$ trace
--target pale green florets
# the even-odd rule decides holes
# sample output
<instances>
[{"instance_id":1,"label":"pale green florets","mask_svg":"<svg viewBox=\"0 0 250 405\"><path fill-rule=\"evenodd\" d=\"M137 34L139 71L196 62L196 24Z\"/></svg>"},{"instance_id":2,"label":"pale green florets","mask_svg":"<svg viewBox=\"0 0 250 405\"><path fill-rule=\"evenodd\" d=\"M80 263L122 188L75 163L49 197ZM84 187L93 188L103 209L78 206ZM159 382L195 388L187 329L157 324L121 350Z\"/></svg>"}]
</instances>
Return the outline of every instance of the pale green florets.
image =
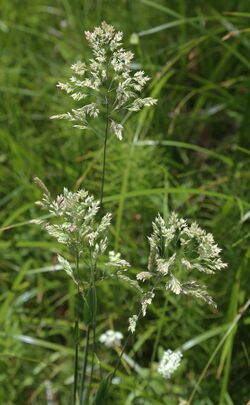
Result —
<instances>
[{"instance_id":1,"label":"pale green florets","mask_svg":"<svg viewBox=\"0 0 250 405\"><path fill-rule=\"evenodd\" d=\"M216 308L216 305L204 286L200 284L195 280L181 281L182 275L187 276L197 270L209 274L213 274L217 271L226 268L227 264L223 263L220 257L221 250L214 241L213 235L202 229L194 222L189 225L186 220L180 218L176 213L172 213L165 221L159 214L153 223L153 234L149 237L150 251L148 265L148 271L141 272L137 276L137 280L142 281L150 280L151 287L151 293L162 286L163 282L166 289L171 291L177 295L190 295L202 300ZM151 303L146 292L141 302L142 308L142 313L145 317L146 311L146 307Z\"/></svg>"},{"instance_id":2,"label":"pale green florets","mask_svg":"<svg viewBox=\"0 0 250 405\"><path fill-rule=\"evenodd\" d=\"M63 83L59 82L57 86L68 94L77 102L84 100L84 105L78 108L73 109L69 112L52 116L51 119L65 119L73 122L75 127L82 129L88 128L89 124L89 119L98 117L100 113L108 112L109 129L120 141L123 136L123 125L117 122L117 112L138 111L145 107L149 107L156 104L157 100L150 97L144 98L138 97L149 79L142 70L132 73L130 66L133 56L133 52L123 50L121 41L123 36L122 32L116 32L113 26L103 22L100 27L95 28L93 32L85 31L85 35L93 54L93 58L89 60L88 65L79 61L71 66L74 75L70 78L68 83Z\"/></svg>"},{"instance_id":3,"label":"pale green florets","mask_svg":"<svg viewBox=\"0 0 250 405\"><path fill-rule=\"evenodd\" d=\"M95 200L93 196L89 195L87 191L83 190L72 192L65 187L62 194L53 199L50 193L40 180L35 180L43 191L43 199L37 203L43 210L47 210L51 215L50 221L42 220L36 221L53 237L60 243L66 245L73 254L79 258L83 258L85 262L87 261L96 262L99 256L105 253L107 246L107 238L106 234L111 222L111 214L109 213L103 216L100 221L96 220L99 209L99 202ZM73 280L77 285L79 282L75 273L71 265L66 259L59 255L58 260L64 270Z\"/></svg>"},{"instance_id":4,"label":"pale green florets","mask_svg":"<svg viewBox=\"0 0 250 405\"><path fill-rule=\"evenodd\" d=\"M137 291L141 293L142 291L137 281L131 278L126 274L129 267L130 267L130 263L125 260L121 258L121 254L118 252L110 251L109 254L109 259L106 265L109 269L109 277L118 279L129 286L130 287Z\"/></svg>"},{"instance_id":5,"label":"pale green florets","mask_svg":"<svg viewBox=\"0 0 250 405\"><path fill-rule=\"evenodd\" d=\"M138 316L136 315L132 315L129 319L129 325L128 330L132 333L134 333L135 332L138 319Z\"/></svg>"},{"instance_id":6,"label":"pale green florets","mask_svg":"<svg viewBox=\"0 0 250 405\"><path fill-rule=\"evenodd\" d=\"M141 302L142 314L145 318L146 314L147 308L150 304L151 306L152 301L155 296L155 293L152 291L150 291L144 294Z\"/></svg>"},{"instance_id":7,"label":"pale green florets","mask_svg":"<svg viewBox=\"0 0 250 405\"><path fill-rule=\"evenodd\" d=\"M79 256L83 253L84 249L97 248L102 254L106 247L105 232L109 226L111 221L111 214L107 214L102 218L100 223L98 224L96 217L99 210L99 202L95 200L93 196L89 195L87 191L83 190L72 192L65 188L64 187L63 193L55 198L53 199L48 191L44 192L42 200L36 204L40 205L45 210L49 211L52 215L51 222L42 221L43 227L50 235L58 240L58 242L66 245L74 252L78 252Z\"/></svg>"},{"instance_id":8,"label":"pale green florets","mask_svg":"<svg viewBox=\"0 0 250 405\"><path fill-rule=\"evenodd\" d=\"M36 178L37 183L43 191L43 199L37 203L42 209L47 211L50 215L49 221L43 219L32 221L41 225L47 232L59 242L67 246L70 253L85 263L84 267L90 268L94 266L96 272L99 257L104 255L107 249L108 242L107 235L111 221L111 215L109 212L100 219L99 210L99 201L96 201L93 196L89 195L87 191L83 190L72 192L65 188L62 194L53 199L49 191L41 181ZM127 286L136 290L141 293L141 289L137 281L129 277L126 273L130 265L127 261L122 258L120 253L112 251L109 254L109 259L103 256L102 265L97 272L100 280L104 280L110 278L122 281ZM58 259L59 263L63 269L73 280L81 288L83 284L79 277L75 272L75 265L73 266L62 256L58 254Z\"/></svg>"},{"instance_id":9,"label":"pale green florets","mask_svg":"<svg viewBox=\"0 0 250 405\"><path fill-rule=\"evenodd\" d=\"M130 266L130 264L125 260L121 258L121 254L118 252L110 251L109 254L109 260L108 265L112 267L119 268L127 270Z\"/></svg>"}]
</instances>

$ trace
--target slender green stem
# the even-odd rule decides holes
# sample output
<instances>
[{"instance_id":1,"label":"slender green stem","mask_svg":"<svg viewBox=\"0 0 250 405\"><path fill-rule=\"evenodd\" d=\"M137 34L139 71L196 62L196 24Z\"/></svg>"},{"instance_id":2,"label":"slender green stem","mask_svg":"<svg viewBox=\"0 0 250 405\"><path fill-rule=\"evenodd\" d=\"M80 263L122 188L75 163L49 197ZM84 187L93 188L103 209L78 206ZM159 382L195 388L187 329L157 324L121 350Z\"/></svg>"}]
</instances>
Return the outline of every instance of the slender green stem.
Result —
<instances>
[{"instance_id":1,"label":"slender green stem","mask_svg":"<svg viewBox=\"0 0 250 405\"><path fill-rule=\"evenodd\" d=\"M85 367L85 360L87 362L87 358L89 347L89 337L90 327L92 328L93 334L92 354L91 359L91 369L90 374L89 385L85 396L83 393L83 388L81 385L80 401L80 405L83 405L85 402L85 398L87 402L88 401L92 384L94 365L94 358L96 350L96 314L97 300L95 279L96 265L96 261L91 267L91 281L90 288L93 288L94 301L94 305L91 324L88 330L88 344L85 346L86 356L84 351L83 367ZM103 153L103 157L102 176L101 183L100 204L101 208L103 204L104 188L105 180L106 164L107 144L109 124L109 100L108 95L109 89L107 86L106 97L106 119L105 132ZM107 78L108 76L108 66L107 68ZM85 375L82 372L82 378L83 374L85 380Z\"/></svg>"},{"instance_id":2,"label":"slender green stem","mask_svg":"<svg viewBox=\"0 0 250 405\"><path fill-rule=\"evenodd\" d=\"M79 312L80 300L79 279L79 254L77 251L76 256L76 271L78 284L77 285L77 295L75 311L75 343L74 364L74 374L73 393L73 397L72 404L75 405L76 403L76 399L78 380L78 367L79 347Z\"/></svg>"},{"instance_id":3,"label":"slender green stem","mask_svg":"<svg viewBox=\"0 0 250 405\"><path fill-rule=\"evenodd\" d=\"M117 361L116 366L115 366L113 371L111 375L110 381L114 380L112 379L114 378L119 366L120 366L121 361L126 348L130 337L130 334L128 334L128 335L123 346Z\"/></svg>"},{"instance_id":4,"label":"slender green stem","mask_svg":"<svg viewBox=\"0 0 250 405\"><path fill-rule=\"evenodd\" d=\"M80 384L80 405L83 405L84 403L84 392L86 376L87 363L89 347L90 326L91 325L88 325L86 330L85 341L85 345L83 358L82 365L81 377Z\"/></svg>"},{"instance_id":5,"label":"slender green stem","mask_svg":"<svg viewBox=\"0 0 250 405\"><path fill-rule=\"evenodd\" d=\"M107 96L106 99L106 119L105 136L104 141L103 160L102 176L101 185L101 189L100 202L101 207L103 202L104 189L105 179L106 165L106 161L107 143L108 136L109 120L109 102Z\"/></svg>"},{"instance_id":6,"label":"slender green stem","mask_svg":"<svg viewBox=\"0 0 250 405\"><path fill-rule=\"evenodd\" d=\"M89 399L90 392L93 378L94 362L94 357L96 349L96 329L94 325L93 327L93 345L92 349L91 366L90 377L89 384L87 392L87 399Z\"/></svg>"},{"instance_id":7,"label":"slender green stem","mask_svg":"<svg viewBox=\"0 0 250 405\"><path fill-rule=\"evenodd\" d=\"M92 318L90 323L88 324L85 339L85 347L83 355L82 366L81 378L80 385L80 405L87 404L89 399L90 389L91 389L93 373L94 365L94 360L96 340L96 334L95 330L96 320L96 308L97 302L96 293L95 278L96 264L95 260L94 264L91 258L91 270L90 289L92 289L92 296L93 300L91 309L92 313ZM89 388L85 389L86 375L87 363L88 359L89 347L89 343L91 330L93 330L93 342L91 350L91 368L88 387Z\"/></svg>"},{"instance_id":8,"label":"slender green stem","mask_svg":"<svg viewBox=\"0 0 250 405\"><path fill-rule=\"evenodd\" d=\"M95 280L96 264L96 260L93 266L92 264L91 279L91 288L93 288L94 306L93 304L92 320L91 325L93 333L92 355L91 358L91 369L90 373L89 386L87 392L87 400L89 397L90 391L92 384L94 365L94 358L96 350L96 318L97 300L96 287Z\"/></svg>"},{"instance_id":9,"label":"slender green stem","mask_svg":"<svg viewBox=\"0 0 250 405\"><path fill-rule=\"evenodd\" d=\"M113 378L114 378L117 371L119 367L124 353L128 343L130 336L130 334L128 334L121 351L119 357L117 361L117 363L112 373L111 372L110 381L111 382ZM137 322L139 321L142 315L142 310L141 308L137 316ZM158 281L155 285L150 292L153 293L157 287L160 281L158 279ZM108 391L108 389L107 388L106 395Z\"/></svg>"},{"instance_id":10,"label":"slender green stem","mask_svg":"<svg viewBox=\"0 0 250 405\"><path fill-rule=\"evenodd\" d=\"M152 354L151 359L151 365L155 359L157 350L159 343L163 326L165 318L165 314L167 306L168 298L167 296L166 296L163 309L160 320L158 328L157 335L155 340Z\"/></svg>"},{"instance_id":11,"label":"slender green stem","mask_svg":"<svg viewBox=\"0 0 250 405\"><path fill-rule=\"evenodd\" d=\"M78 349L79 331L79 327L78 322L79 321L75 320L75 343L74 362L74 375L73 394L73 402L72 400L73 405L77 404L76 403L77 384L78 378Z\"/></svg>"},{"instance_id":12,"label":"slender green stem","mask_svg":"<svg viewBox=\"0 0 250 405\"><path fill-rule=\"evenodd\" d=\"M116 366L115 366L110 378L110 382L112 381L115 376L116 373L121 363L122 358L128 343L129 339L131 335L130 332L127 336L121 351L117 361ZM141 309L138 314L137 323L141 317L142 313L142 309ZM108 391L107 389L106 394Z\"/></svg>"}]
</instances>

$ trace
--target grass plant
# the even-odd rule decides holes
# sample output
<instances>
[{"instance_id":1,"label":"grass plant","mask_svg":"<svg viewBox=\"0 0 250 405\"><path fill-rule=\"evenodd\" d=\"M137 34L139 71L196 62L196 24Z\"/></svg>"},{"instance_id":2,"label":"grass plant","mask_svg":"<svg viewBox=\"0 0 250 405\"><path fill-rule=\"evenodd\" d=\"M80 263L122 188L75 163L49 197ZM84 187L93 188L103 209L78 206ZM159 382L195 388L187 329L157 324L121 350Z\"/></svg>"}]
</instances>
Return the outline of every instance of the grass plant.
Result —
<instances>
[{"instance_id":1,"label":"grass plant","mask_svg":"<svg viewBox=\"0 0 250 405\"><path fill-rule=\"evenodd\" d=\"M88 59L90 54L83 34L105 20L125 33L125 46L134 52L133 72L143 69L152 79L148 84L147 96L158 99L158 105L127 117L123 141L108 135L102 215L111 211L113 218L110 228L109 244L132 264L127 273L131 279L147 267L149 248L146 236L152 234L151 223L159 211L164 219L174 210L182 217L195 221L212 234L223 250L223 258L229 269L211 277L205 274L200 275L219 307L216 312L187 296L180 297L165 290L156 296L147 309L147 316L141 318L121 357L122 346L108 349L96 339L93 380L89 394L98 404L106 388L97 370L102 370L103 376L112 374L116 367L115 378L108 391L110 404L177 404L184 400L191 404L246 404L249 399L249 268L249 138L249 24L250 8L246 0L210 0L203 4L197 1L182 0L166 2L162 0L118 1L115 8L112 1L52 1L49 6L44 0L16 2L2 0L0 26L2 57L0 81L1 101L1 195L0 206L1 228L0 348L0 402L8 405L21 404L69 404L74 377L75 312L76 284L68 278L62 262L57 261L58 251L69 264L74 262L73 252L59 243L31 222L35 219L50 220L34 203L40 199L40 193L32 178L39 176L54 196L59 195L64 187L76 191L83 187L98 199L103 175L103 120L96 122L96 134L91 136L63 121L51 121L49 117L72 109L74 101L55 90L56 81L63 82L69 75L67 67L76 60ZM138 298L130 288L114 278L99 285L96 335L100 336L108 330L117 330L127 337L128 317L135 313ZM160 360L167 348L183 352L181 364L171 380L165 380L157 371ZM85 336L91 349L95 343L92 329L89 337L84 319L80 317L78 323L80 336ZM83 356L83 371L90 375ZM80 353L84 355L84 345L81 339ZM100 265L104 269L104 257Z\"/></svg>"}]
</instances>

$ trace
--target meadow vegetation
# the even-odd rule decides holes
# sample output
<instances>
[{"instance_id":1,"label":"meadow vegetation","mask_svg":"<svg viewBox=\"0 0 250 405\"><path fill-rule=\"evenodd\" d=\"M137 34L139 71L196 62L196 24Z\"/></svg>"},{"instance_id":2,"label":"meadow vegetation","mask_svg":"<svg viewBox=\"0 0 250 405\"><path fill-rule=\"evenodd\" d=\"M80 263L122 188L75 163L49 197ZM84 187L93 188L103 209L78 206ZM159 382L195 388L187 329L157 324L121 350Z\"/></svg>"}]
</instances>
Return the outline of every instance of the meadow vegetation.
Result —
<instances>
[{"instance_id":1,"label":"meadow vegetation","mask_svg":"<svg viewBox=\"0 0 250 405\"><path fill-rule=\"evenodd\" d=\"M48 118L74 109L75 101L55 88L58 81L66 82L70 76L70 66L79 60L85 61L92 56L84 34L105 21L124 33L124 46L133 52L132 72L143 70L151 79L145 87L143 97L158 99L158 104L129 115L124 124L121 141L121 128L116 126L107 138L106 169L103 199L98 221L108 212L113 213L108 236L109 263L120 258L111 252L121 252L121 257L126 260L126 277L135 281L137 275L148 270L148 258L152 248L152 223L159 212L158 224L169 219L173 210L190 224L195 221L213 237L223 251L219 254L228 267L213 275L200 272L197 277L208 289L205 301L217 303L217 309L186 294L177 294L172 282L158 293L148 297L146 316L141 318L129 340L104 403L125 404L159 404L246 405L250 397L248 384L250 372L249 258L250 216L249 190L250 170L250 134L249 36L250 4L245 0L211 0L204 2L196 0L60 0L12 1L2 0L0 20L1 58L0 90L1 94L0 127L1 194L0 323L0 403L8 405L30 404L67 405L71 403L74 378L76 285L63 270L66 263L75 261L72 244L68 250L33 222L47 215L34 203L41 199L41 192L34 181L35 176L42 180L54 198L62 193L64 187L75 192L84 188L96 200L100 199L103 168L104 122L95 119L95 133L72 126L71 122ZM128 331L128 318L137 313L140 300L129 282L114 278L98 285L95 367L90 398L98 391L103 376L112 374ZM177 351L181 365L168 380L157 371L165 350ZM79 331L82 337L79 348L82 357L86 324L82 315L79 319ZM144 289L143 277L152 277L144 274L137 280ZM102 258L100 269L106 267Z\"/></svg>"}]
</instances>

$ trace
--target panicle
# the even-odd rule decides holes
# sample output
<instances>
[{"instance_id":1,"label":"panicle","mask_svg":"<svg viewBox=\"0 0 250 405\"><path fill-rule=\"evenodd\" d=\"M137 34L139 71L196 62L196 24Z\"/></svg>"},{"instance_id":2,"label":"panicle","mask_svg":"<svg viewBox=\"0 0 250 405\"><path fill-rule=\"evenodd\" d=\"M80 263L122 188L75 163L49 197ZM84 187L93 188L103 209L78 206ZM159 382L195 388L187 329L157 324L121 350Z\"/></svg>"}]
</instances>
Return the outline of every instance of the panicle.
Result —
<instances>
[{"instance_id":1,"label":"panicle","mask_svg":"<svg viewBox=\"0 0 250 405\"><path fill-rule=\"evenodd\" d=\"M139 273L136 278L143 282L150 279L151 285L158 286L163 280L166 289L177 295L189 295L199 299L216 308L216 304L208 293L205 286L200 284L195 280L181 281L179 278L181 268L186 276L196 271L212 274L219 270L226 268L227 264L223 262L220 257L221 250L215 242L212 234L207 232L198 226L196 222L189 223L174 212L165 220L158 214L153 224L153 231L149 239L150 250L148 262L148 271ZM141 302L143 309L148 301L143 298ZM155 287L149 291L153 292Z\"/></svg>"},{"instance_id":2,"label":"panicle","mask_svg":"<svg viewBox=\"0 0 250 405\"><path fill-rule=\"evenodd\" d=\"M116 31L114 27L104 22L100 26L95 28L93 32L87 31L85 33L86 38L93 54L88 63L78 61L71 66L73 74L67 83L58 82L57 87L67 93L75 102L80 103L84 99L84 104L79 106L66 113L54 115L50 119L65 119L72 122L75 128L84 129L89 128L89 120L97 118L101 114L107 113L107 105L109 105L108 121L110 130L119 140L123 140L123 125L117 121L117 113L120 112L124 114L128 111L135 112L140 110L145 107L149 107L155 105L157 100L151 97L143 98L139 97L149 79L142 70L133 73L131 69L131 64L134 54L130 51L126 51L122 46L122 32Z\"/></svg>"},{"instance_id":3,"label":"panicle","mask_svg":"<svg viewBox=\"0 0 250 405\"><path fill-rule=\"evenodd\" d=\"M71 192L65 187L62 194L53 199L47 189L40 180L36 180L43 192L42 200L38 204L45 210L52 214L50 221L40 220L40 223L46 231L60 243L67 245L73 253L78 253L80 257L87 251L92 251L95 259L106 251L107 244L106 231L109 228L112 216L109 212L98 221L97 216L99 209L99 202L85 190L80 190L76 192ZM59 261L68 275L72 276L69 265L64 258L60 257Z\"/></svg>"},{"instance_id":4,"label":"panicle","mask_svg":"<svg viewBox=\"0 0 250 405\"><path fill-rule=\"evenodd\" d=\"M59 242L67 246L72 254L79 259L83 259L85 263L89 263L90 268L94 264L95 269L99 257L105 254L108 244L107 233L113 216L109 213L100 218L99 212L100 206L98 201L85 190L80 190L74 193L64 187L63 193L53 199L48 190L40 180L36 178L36 183L39 185L43 192L42 200L38 203L42 208L51 214L49 221L42 219L33 222L40 225L53 237ZM102 281L106 278L114 278L119 280L123 283L141 293L141 289L137 281L126 275L126 272L130 265L127 261L121 258L121 254L111 251L109 254L109 259L104 262L105 267L97 270L98 276ZM81 282L75 268L63 257L58 255L59 264L71 279L83 290ZM107 273L105 268L108 268Z\"/></svg>"}]
</instances>

